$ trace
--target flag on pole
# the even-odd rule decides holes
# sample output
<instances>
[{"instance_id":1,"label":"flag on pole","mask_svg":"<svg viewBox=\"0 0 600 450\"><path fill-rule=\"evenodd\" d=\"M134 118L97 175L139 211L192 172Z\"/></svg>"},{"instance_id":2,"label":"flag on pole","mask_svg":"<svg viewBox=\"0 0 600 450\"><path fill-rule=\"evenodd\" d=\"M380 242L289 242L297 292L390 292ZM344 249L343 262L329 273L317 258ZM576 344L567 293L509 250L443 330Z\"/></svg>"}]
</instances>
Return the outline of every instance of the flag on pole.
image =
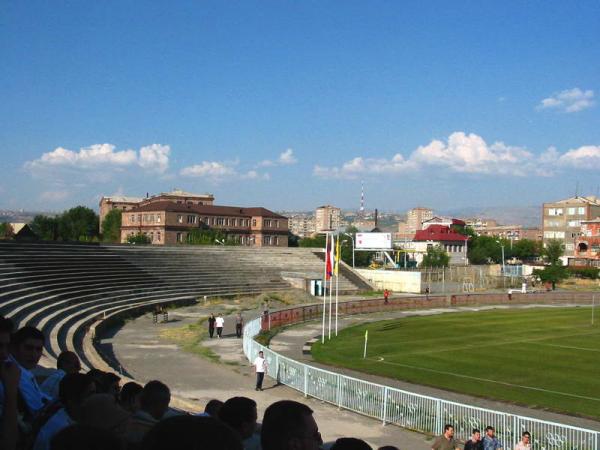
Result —
<instances>
[{"instance_id":1,"label":"flag on pole","mask_svg":"<svg viewBox=\"0 0 600 450\"><path fill-rule=\"evenodd\" d=\"M339 272L339 267L341 256L341 249L340 238L339 235L336 243L335 260L334 272L336 277L338 276Z\"/></svg>"},{"instance_id":2,"label":"flag on pole","mask_svg":"<svg viewBox=\"0 0 600 450\"><path fill-rule=\"evenodd\" d=\"M327 241L326 250L326 280L328 280L332 277L333 273L333 263L332 265L333 257L332 259L333 253L333 235L332 235L330 240Z\"/></svg>"}]
</instances>

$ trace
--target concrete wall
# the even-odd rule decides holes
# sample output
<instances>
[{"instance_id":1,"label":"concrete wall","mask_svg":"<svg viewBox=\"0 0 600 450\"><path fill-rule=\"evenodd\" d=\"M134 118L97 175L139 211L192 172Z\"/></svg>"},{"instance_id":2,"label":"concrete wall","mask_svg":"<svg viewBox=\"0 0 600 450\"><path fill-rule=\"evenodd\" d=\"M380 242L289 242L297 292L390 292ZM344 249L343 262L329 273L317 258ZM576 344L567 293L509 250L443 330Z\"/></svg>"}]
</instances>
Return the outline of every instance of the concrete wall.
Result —
<instances>
[{"instance_id":1,"label":"concrete wall","mask_svg":"<svg viewBox=\"0 0 600 450\"><path fill-rule=\"evenodd\" d=\"M416 271L412 272L379 270L355 269L356 272L366 279L379 290L388 289L394 292L420 293L422 292L421 273Z\"/></svg>"}]
</instances>

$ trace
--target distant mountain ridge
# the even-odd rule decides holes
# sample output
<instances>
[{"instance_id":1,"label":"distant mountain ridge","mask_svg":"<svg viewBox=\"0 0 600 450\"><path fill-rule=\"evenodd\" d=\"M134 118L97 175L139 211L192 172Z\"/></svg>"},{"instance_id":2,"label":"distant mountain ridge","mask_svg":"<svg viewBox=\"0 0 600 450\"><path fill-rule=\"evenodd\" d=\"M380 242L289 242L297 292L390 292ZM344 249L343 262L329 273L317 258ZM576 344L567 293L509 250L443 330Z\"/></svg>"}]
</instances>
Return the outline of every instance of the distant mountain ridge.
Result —
<instances>
[{"instance_id":1,"label":"distant mountain ridge","mask_svg":"<svg viewBox=\"0 0 600 450\"><path fill-rule=\"evenodd\" d=\"M517 206L513 207L507 206L487 206L485 207L468 207L445 210L438 212L444 215L463 218L479 218L494 219L501 225L521 225L528 228L535 227L541 227L541 206Z\"/></svg>"}]
</instances>

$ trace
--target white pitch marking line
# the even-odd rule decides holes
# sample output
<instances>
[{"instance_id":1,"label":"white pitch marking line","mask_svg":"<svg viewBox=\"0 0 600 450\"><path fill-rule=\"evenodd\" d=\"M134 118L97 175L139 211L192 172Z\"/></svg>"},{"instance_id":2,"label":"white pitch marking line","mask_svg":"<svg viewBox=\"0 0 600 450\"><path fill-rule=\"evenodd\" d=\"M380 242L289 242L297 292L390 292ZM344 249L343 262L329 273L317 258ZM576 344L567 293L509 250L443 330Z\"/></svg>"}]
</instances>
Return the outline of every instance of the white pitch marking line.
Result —
<instances>
[{"instance_id":1,"label":"white pitch marking line","mask_svg":"<svg viewBox=\"0 0 600 450\"><path fill-rule=\"evenodd\" d=\"M555 344L550 344L538 342L534 342L534 344L546 346L563 348L580 350L585 351L596 352L600 352L600 349L595 349L579 347Z\"/></svg>"},{"instance_id":2,"label":"white pitch marking line","mask_svg":"<svg viewBox=\"0 0 600 450\"><path fill-rule=\"evenodd\" d=\"M387 361L375 360L384 364L394 365L408 368L453 376L461 378L476 380L508 386L537 391L545 392L564 396L600 402L600 398L591 397L551 390L521 385L489 379L476 377L460 374L415 366Z\"/></svg>"}]
</instances>

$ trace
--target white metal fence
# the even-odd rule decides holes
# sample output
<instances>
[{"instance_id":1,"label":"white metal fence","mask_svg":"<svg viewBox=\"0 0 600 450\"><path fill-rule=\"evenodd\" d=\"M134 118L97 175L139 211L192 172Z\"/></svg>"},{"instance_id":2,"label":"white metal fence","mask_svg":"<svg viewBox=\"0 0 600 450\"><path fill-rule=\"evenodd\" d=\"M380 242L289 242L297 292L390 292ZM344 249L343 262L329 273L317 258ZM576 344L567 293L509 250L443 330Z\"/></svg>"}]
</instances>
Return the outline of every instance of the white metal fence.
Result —
<instances>
[{"instance_id":1,"label":"white metal fence","mask_svg":"<svg viewBox=\"0 0 600 450\"><path fill-rule=\"evenodd\" d=\"M260 332L261 318L248 321L244 329L243 346L245 355L251 361L256 357L259 351L263 351L268 364L267 375L281 383L296 389L304 394L355 412L380 420L385 424L389 423L428 434L441 434L445 423L454 424L456 438L464 441L469 439L473 428L483 429L489 425L493 426L505 449L512 449L520 439L521 433L526 430L530 432L532 437L532 450L600 450L600 432L497 411L483 409L410 392L350 377L304 364L281 355L254 341L254 337Z\"/></svg>"}]
</instances>

